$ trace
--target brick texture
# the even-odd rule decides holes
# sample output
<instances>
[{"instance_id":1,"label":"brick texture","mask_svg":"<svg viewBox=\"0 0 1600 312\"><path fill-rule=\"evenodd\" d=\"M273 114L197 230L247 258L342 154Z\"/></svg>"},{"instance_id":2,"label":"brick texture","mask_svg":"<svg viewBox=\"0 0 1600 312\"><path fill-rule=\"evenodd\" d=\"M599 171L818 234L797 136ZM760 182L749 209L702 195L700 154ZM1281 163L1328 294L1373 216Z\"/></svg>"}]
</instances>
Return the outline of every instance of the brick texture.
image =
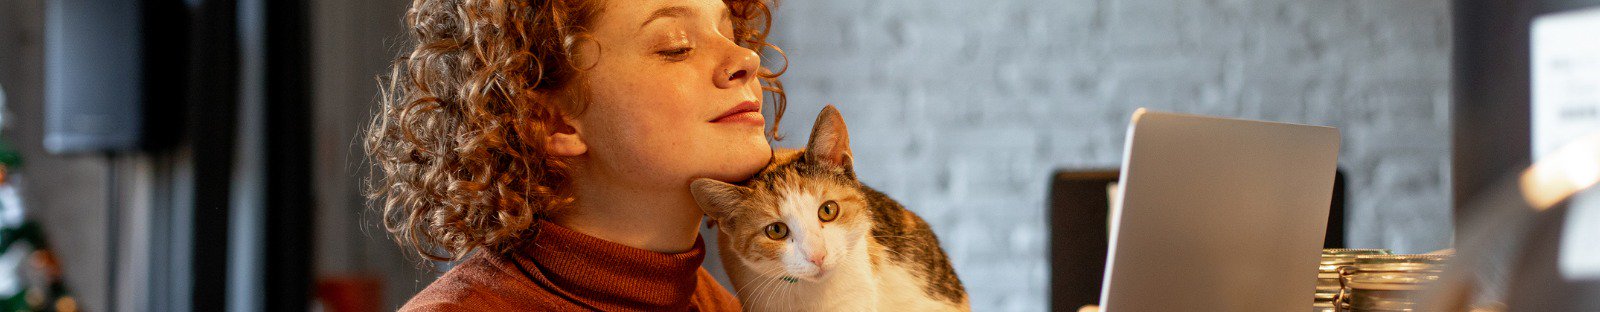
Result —
<instances>
[{"instance_id":1,"label":"brick texture","mask_svg":"<svg viewBox=\"0 0 1600 312\"><path fill-rule=\"evenodd\" d=\"M865 182L900 200L932 223L969 290L975 311L1047 311L1049 269L1047 258L1046 194L1049 174L1056 169L1116 168L1129 116L1137 106L1193 113L1337 126L1345 135L1340 164L1349 176L1348 242L1354 247L1390 247L1404 253L1446 248L1451 240L1449 192L1449 2L1444 0L1110 0L1092 1L810 0L783 2L777 10L773 40L788 53L789 71L784 77L792 105L783 126L791 137L780 146L802 146L813 116L826 102L838 105L849 123L859 174Z\"/></svg>"}]
</instances>

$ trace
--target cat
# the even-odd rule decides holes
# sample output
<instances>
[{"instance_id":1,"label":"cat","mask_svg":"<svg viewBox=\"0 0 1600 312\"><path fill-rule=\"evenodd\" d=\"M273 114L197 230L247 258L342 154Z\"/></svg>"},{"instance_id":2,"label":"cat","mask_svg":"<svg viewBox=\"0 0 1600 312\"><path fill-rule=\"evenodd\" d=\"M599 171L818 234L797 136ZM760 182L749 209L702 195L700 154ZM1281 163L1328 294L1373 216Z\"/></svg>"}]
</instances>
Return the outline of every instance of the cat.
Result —
<instances>
[{"instance_id":1,"label":"cat","mask_svg":"<svg viewBox=\"0 0 1600 312\"><path fill-rule=\"evenodd\" d=\"M736 185L711 179L697 179L691 183L691 193L704 212L718 226L718 251L735 290L747 311L970 311L967 293L928 224L887 196L860 183L855 176L846 127L837 109L828 104L818 116L805 150L775 150L772 163L749 180Z\"/></svg>"}]
</instances>

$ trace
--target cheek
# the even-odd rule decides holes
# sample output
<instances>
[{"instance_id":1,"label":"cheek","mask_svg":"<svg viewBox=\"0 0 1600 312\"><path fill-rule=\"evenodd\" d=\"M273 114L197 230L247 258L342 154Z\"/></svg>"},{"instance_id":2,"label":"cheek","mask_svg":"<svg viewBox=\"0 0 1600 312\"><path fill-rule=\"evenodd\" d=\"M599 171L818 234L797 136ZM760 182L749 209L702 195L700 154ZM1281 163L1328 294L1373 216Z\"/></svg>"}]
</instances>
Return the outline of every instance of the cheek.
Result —
<instances>
[{"instance_id":1,"label":"cheek","mask_svg":"<svg viewBox=\"0 0 1600 312\"><path fill-rule=\"evenodd\" d=\"M829 229L832 234L830 238L841 243L839 249L851 249L871 238L871 225L870 220L867 215L861 214L857 211L849 211L840 215L839 219L833 222ZM842 252L845 250L838 250Z\"/></svg>"},{"instance_id":2,"label":"cheek","mask_svg":"<svg viewBox=\"0 0 1600 312\"><path fill-rule=\"evenodd\" d=\"M679 145L689 140L682 133L671 129L683 127L673 116L683 114L678 110L666 107L625 103L627 99L597 99L590 103L584 119L583 138L593 152L602 157L620 157L632 161L656 159L668 155L674 145ZM623 98L628 96L617 96Z\"/></svg>"},{"instance_id":3,"label":"cheek","mask_svg":"<svg viewBox=\"0 0 1600 312\"><path fill-rule=\"evenodd\" d=\"M591 155L608 166L610 171L636 177L650 177L656 183L677 186L682 180L703 177L726 181L742 181L758 172L769 161L771 150L760 127L740 127L706 122L710 115L735 104L732 100L722 101L712 93L719 91L711 83L694 84L688 79L667 79L684 73L660 73L654 76L638 71L623 71L604 79L591 79L588 108L584 116L584 139L590 148Z\"/></svg>"},{"instance_id":4,"label":"cheek","mask_svg":"<svg viewBox=\"0 0 1600 312\"><path fill-rule=\"evenodd\" d=\"M741 245L743 258L753 266L760 268L778 267L783 265L782 262L786 253L787 245L781 241L769 239L758 233Z\"/></svg>"},{"instance_id":5,"label":"cheek","mask_svg":"<svg viewBox=\"0 0 1600 312\"><path fill-rule=\"evenodd\" d=\"M843 255L858 244L863 241L865 237L869 235L869 228L860 226L850 222L841 222L847 220L837 220L824 229L823 233L826 240L830 255Z\"/></svg>"},{"instance_id":6,"label":"cheek","mask_svg":"<svg viewBox=\"0 0 1600 312\"><path fill-rule=\"evenodd\" d=\"M704 138L693 143L697 146L695 151L700 161L696 163L698 167L693 174L698 177L705 177L725 181L742 181L758 173L771 160L771 150L760 129L752 128L757 129L750 133L730 133L724 129L711 129L699 137Z\"/></svg>"},{"instance_id":7,"label":"cheek","mask_svg":"<svg viewBox=\"0 0 1600 312\"><path fill-rule=\"evenodd\" d=\"M671 143L663 139L674 137L672 132L664 131L683 126L695 110L684 103L683 92L672 83L655 81L634 71L616 71L603 65L587 76L586 84L589 88L586 116L601 124L591 125L596 135L607 135L609 139L620 139L650 143Z\"/></svg>"},{"instance_id":8,"label":"cheek","mask_svg":"<svg viewBox=\"0 0 1600 312\"><path fill-rule=\"evenodd\" d=\"M692 133L681 130L691 127L697 111L686 104L679 92L660 84L647 83L627 74L621 74L615 79L591 80L586 112L583 116L583 138L590 148L591 156L621 172L633 175L671 174L673 169L681 167L692 159L681 150L695 142Z\"/></svg>"}]
</instances>

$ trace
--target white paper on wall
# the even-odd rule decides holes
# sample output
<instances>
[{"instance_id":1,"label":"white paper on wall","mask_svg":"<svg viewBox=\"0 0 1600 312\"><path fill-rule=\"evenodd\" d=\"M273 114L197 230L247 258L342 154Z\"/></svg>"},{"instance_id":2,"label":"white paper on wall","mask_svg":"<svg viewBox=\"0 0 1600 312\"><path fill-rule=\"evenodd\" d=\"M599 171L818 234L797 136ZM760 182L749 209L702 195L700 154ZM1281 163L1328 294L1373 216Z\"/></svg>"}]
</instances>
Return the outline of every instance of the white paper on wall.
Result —
<instances>
[{"instance_id":1,"label":"white paper on wall","mask_svg":"<svg viewBox=\"0 0 1600 312\"><path fill-rule=\"evenodd\" d=\"M1532 90L1533 158L1537 159L1580 137L1600 131L1600 7L1540 16L1534 20L1531 30L1532 56ZM1600 191L1593 188L1574 197L1570 204L1562 238L1559 268L1562 275L1567 279L1600 280L1600 230Z\"/></svg>"}]
</instances>

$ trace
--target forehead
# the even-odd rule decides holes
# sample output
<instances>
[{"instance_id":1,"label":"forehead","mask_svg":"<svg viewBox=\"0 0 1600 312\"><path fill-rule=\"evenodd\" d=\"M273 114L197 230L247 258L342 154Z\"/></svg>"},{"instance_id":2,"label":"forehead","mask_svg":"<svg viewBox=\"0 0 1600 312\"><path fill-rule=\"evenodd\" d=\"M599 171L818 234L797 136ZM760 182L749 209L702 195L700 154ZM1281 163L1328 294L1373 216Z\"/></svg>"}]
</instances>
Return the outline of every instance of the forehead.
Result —
<instances>
[{"instance_id":1,"label":"forehead","mask_svg":"<svg viewBox=\"0 0 1600 312\"><path fill-rule=\"evenodd\" d=\"M821 204L824 200L821 188L793 186L778 192L779 198L773 208L781 215L786 216L806 215L814 208Z\"/></svg>"},{"instance_id":2,"label":"forehead","mask_svg":"<svg viewBox=\"0 0 1600 312\"><path fill-rule=\"evenodd\" d=\"M824 174L820 174L808 167L793 162L773 167L758 175L750 187L757 190L758 197L753 202L757 204L754 210L763 215L774 217L784 214L807 213L824 202L838 196L844 196L843 191L846 185Z\"/></svg>"},{"instance_id":3,"label":"forehead","mask_svg":"<svg viewBox=\"0 0 1600 312\"><path fill-rule=\"evenodd\" d=\"M605 3L604 7L597 16L595 25L590 26L594 29L596 35L621 35L637 33L648 22L655 23L659 19L698 19L710 17L714 17L720 20L727 18L729 13L725 4L720 0L612 0Z\"/></svg>"}]
</instances>

